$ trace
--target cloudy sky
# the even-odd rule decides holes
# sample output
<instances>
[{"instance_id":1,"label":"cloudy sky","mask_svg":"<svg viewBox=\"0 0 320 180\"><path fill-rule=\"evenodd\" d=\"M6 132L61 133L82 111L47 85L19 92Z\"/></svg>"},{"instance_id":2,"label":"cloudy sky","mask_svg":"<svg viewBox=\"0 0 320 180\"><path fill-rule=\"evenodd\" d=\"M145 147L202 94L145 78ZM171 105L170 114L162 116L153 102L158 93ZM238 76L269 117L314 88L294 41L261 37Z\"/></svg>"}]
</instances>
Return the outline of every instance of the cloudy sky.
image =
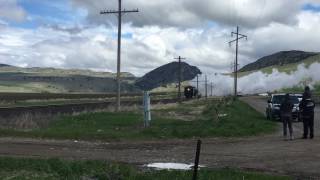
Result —
<instances>
[{"instance_id":1,"label":"cloudy sky","mask_svg":"<svg viewBox=\"0 0 320 180\"><path fill-rule=\"evenodd\" d=\"M234 46L229 47L227 42L233 39L230 34L239 24L241 33L248 35L248 40L240 43L240 56L239 65L243 66L263 56L283 50L291 50L320 51L320 0L182 0L123 0L123 8L128 9L139 9L139 13L126 14L123 18L123 30L122 71L127 71L139 76L161 65L173 61L176 56L184 56L189 64L197 66L205 73L230 72L232 63L235 57L234 52ZM25 67L36 67L80 68L102 71L116 71L117 23L117 17L113 15L99 15L101 10L117 9L118 0L0 0L0 63L8 64Z\"/></svg>"}]
</instances>

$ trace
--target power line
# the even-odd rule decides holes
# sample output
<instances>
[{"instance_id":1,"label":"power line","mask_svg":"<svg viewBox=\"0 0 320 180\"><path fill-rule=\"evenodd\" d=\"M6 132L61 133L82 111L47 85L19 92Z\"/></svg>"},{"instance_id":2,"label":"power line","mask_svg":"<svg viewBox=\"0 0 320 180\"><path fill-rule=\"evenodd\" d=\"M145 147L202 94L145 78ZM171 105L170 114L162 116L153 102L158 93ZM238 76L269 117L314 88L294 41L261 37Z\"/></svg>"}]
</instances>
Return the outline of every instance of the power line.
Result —
<instances>
[{"instance_id":1,"label":"power line","mask_svg":"<svg viewBox=\"0 0 320 180\"><path fill-rule=\"evenodd\" d=\"M117 59L117 103L116 110L119 111L120 111L121 107L120 105L121 81L121 43L121 37L122 19L122 15L128 13L132 13L139 12L139 10L138 9L134 10L127 10L123 9L122 11L122 4L121 0L119 0L118 6L118 10L108 10L100 11L100 14L117 14L118 16L118 40Z\"/></svg>"},{"instance_id":2,"label":"power line","mask_svg":"<svg viewBox=\"0 0 320 180\"><path fill-rule=\"evenodd\" d=\"M246 38L247 41L247 36L239 33L239 26L237 26L237 31L235 32L231 32L231 36L236 35L236 39L229 42L230 47L232 43L235 42L236 42L236 58L234 66L234 95L236 98L237 94L238 74L238 43L240 39Z\"/></svg>"}]
</instances>

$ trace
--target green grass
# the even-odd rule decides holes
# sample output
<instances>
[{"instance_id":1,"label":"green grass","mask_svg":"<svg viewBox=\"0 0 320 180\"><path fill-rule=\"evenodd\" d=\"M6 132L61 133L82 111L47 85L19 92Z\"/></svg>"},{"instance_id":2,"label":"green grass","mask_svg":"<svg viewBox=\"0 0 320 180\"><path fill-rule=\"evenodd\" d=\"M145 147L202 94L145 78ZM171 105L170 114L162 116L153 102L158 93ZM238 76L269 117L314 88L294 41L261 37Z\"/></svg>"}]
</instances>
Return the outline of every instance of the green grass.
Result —
<instances>
[{"instance_id":1,"label":"green grass","mask_svg":"<svg viewBox=\"0 0 320 180\"><path fill-rule=\"evenodd\" d=\"M217 105L217 101L212 101L208 102L204 101L197 102L189 104L183 104L171 110L162 110L154 116L151 123L151 127L147 128L143 128L143 118L141 113L126 112L118 113L101 112L99 113L90 113L74 116L66 116L59 118L51 123L48 128L35 129L28 131L5 129L0 129L0 136L13 136L43 138L64 139L99 140L123 140L130 139L134 140L155 139L187 138L198 137L230 137L253 136L261 134L273 132L276 128L276 124L267 120L260 114L246 104L240 101L236 101L228 105L221 106L219 114L226 114L228 116L217 119L214 109ZM190 111L198 106L202 106L207 105L202 113L192 116L196 116L194 120L185 121L167 117L166 113L172 111L183 114Z\"/></svg>"},{"instance_id":2,"label":"green grass","mask_svg":"<svg viewBox=\"0 0 320 180\"><path fill-rule=\"evenodd\" d=\"M115 163L110 163L102 161L95 161L91 160L81 161L71 161L55 159L29 159L7 158L0 158L0 179L17 179L21 180L30 179L51 179L49 180L62 179L74 180L83 179L130 180L180 180L191 179L192 175L192 171L169 171L167 170L157 171L149 169L144 169L128 165ZM238 170L226 169L219 169L215 170L205 169L201 169L198 173L198 179L201 180L244 180L287 180L294 179L287 176L277 176L253 172L246 172Z\"/></svg>"},{"instance_id":3,"label":"green grass","mask_svg":"<svg viewBox=\"0 0 320 180\"><path fill-rule=\"evenodd\" d=\"M51 85L50 83L40 82L28 82L30 83L22 82L18 82L0 81L0 92L8 92L27 93L42 93L49 92L54 93L63 92L67 92L63 88L55 85Z\"/></svg>"},{"instance_id":4,"label":"green grass","mask_svg":"<svg viewBox=\"0 0 320 180\"><path fill-rule=\"evenodd\" d=\"M280 90L280 92L287 93L303 93L304 92L304 88L301 86L294 86L290 88L284 88Z\"/></svg>"},{"instance_id":5,"label":"green grass","mask_svg":"<svg viewBox=\"0 0 320 180\"><path fill-rule=\"evenodd\" d=\"M303 93L304 91L304 86L300 85L302 86L294 86L290 88L284 88L279 91L279 92L288 93ZM320 83L316 83L313 88L315 89L312 89L312 93L318 95L320 94Z\"/></svg>"}]
</instances>

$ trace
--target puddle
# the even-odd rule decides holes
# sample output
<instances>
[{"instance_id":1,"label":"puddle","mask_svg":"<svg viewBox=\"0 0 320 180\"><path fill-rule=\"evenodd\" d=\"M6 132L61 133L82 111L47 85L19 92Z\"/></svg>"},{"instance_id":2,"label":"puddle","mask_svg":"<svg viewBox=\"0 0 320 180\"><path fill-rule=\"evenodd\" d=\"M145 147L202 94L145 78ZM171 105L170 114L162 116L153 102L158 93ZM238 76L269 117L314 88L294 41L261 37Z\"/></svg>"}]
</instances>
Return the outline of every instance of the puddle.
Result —
<instances>
[{"instance_id":1,"label":"puddle","mask_svg":"<svg viewBox=\"0 0 320 180\"><path fill-rule=\"evenodd\" d=\"M263 93L259 94L259 96L263 96L266 97L270 95L267 93Z\"/></svg>"},{"instance_id":2,"label":"puddle","mask_svg":"<svg viewBox=\"0 0 320 180\"><path fill-rule=\"evenodd\" d=\"M228 114L218 114L218 117L224 117L228 116Z\"/></svg>"},{"instance_id":3,"label":"puddle","mask_svg":"<svg viewBox=\"0 0 320 180\"><path fill-rule=\"evenodd\" d=\"M143 165L150 168L154 168L158 170L171 170L169 169L176 170L191 170L193 166L193 164L174 163L150 163L152 164ZM205 167L203 166L199 166L199 168L201 167Z\"/></svg>"}]
</instances>

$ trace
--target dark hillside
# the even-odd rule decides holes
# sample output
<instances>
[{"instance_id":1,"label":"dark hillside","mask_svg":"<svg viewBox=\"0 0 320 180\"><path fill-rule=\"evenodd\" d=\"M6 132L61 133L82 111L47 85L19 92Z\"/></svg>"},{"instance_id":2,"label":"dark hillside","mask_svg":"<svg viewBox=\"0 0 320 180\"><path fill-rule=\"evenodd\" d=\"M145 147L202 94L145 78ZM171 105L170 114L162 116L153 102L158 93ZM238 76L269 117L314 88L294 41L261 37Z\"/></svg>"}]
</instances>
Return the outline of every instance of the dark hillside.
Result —
<instances>
[{"instance_id":1,"label":"dark hillside","mask_svg":"<svg viewBox=\"0 0 320 180\"><path fill-rule=\"evenodd\" d=\"M4 64L0 64L0 67L13 67L10 65Z\"/></svg>"},{"instance_id":2,"label":"dark hillside","mask_svg":"<svg viewBox=\"0 0 320 180\"><path fill-rule=\"evenodd\" d=\"M149 90L165 85L178 82L179 73L178 68L179 70L179 63L177 62L173 62L168 64L167 64L153 70L137 80L135 84L137 86L144 90ZM184 62L181 63L181 67L182 81L184 81L191 80L195 78L197 74L201 74L201 72L198 68L194 66L190 66L190 65Z\"/></svg>"},{"instance_id":3,"label":"dark hillside","mask_svg":"<svg viewBox=\"0 0 320 180\"><path fill-rule=\"evenodd\" d=\"M241 72L252 71L259 70L266 67L278 65L282 66L288 64L300 62L312 56L318 55L320 53L310 52L298 51L292 50L294 51L283 51L267 56L261 58L256 61L256 62L248 64L239 70Z\"/></svg>"}]
</instances>

